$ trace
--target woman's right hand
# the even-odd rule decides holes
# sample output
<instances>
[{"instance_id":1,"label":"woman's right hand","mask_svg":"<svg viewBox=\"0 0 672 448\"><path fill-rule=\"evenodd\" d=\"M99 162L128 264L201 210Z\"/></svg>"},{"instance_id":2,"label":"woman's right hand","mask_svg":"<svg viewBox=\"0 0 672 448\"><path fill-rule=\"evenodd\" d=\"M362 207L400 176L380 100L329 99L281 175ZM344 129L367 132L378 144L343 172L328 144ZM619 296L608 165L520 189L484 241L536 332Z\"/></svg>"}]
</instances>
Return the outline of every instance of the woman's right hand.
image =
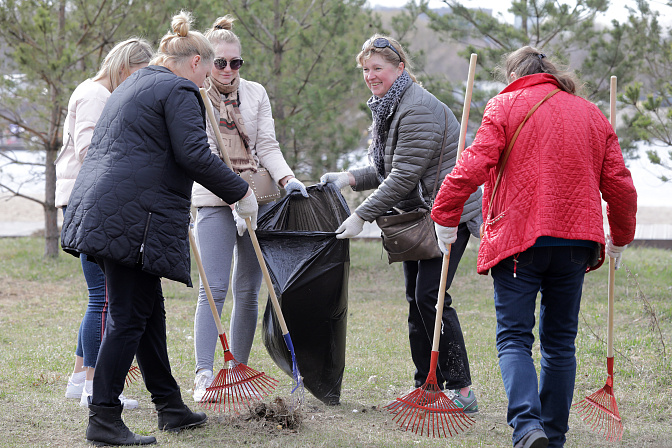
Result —
<instances>
[{"instance_id":1,"label":"woman's right hand","mask_svg":"<svg viewBox=\"0 0 672 448\"><path fill-rule=\"evenodd\" d=\"M354 176L349 172L330 172L325 174L320 178L320 182L324 184L333 183L337 188L341 189L349 185L354 185Z\"/></svg>"},{"instance_id":2,"label":"woman's right hand","mask_svg":"<svg viewBox=\"0 0 672 448\"><path fill-rule=\"evenodd\" d=\"M247 194L235 204L235 210L239 217L243 219L250 218L253 231L256 230L257 226L258 204L255 195L251 188L249 188Z\"/></svg>"}]
</instances>

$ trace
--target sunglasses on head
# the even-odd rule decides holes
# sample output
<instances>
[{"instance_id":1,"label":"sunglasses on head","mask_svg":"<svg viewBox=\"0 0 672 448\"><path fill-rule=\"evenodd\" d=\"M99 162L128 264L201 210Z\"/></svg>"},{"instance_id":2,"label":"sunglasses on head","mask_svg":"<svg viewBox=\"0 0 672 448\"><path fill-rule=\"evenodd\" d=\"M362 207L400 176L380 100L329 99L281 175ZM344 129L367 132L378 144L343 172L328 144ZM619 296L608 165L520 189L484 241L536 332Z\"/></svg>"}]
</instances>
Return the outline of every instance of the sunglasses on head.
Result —
<instances>
[{"instance_id":1,"label":"sunglasses on head","mask_svg":"<svg viewBox=\"0 0 672 448\"><path fill-rule=\"evenodd\" d=\"M398 50L391 44L389 40L385 38L379 37L374 40L372 44L375 48L381 49L385 48L389 48L395 52L400 59L401 60L402 59L400 54ZM363 51L370 43L370 41L366 41L362 48Z\"/></svg>"},{"instance_id":2,"label":"sunglasses on head","mask_svg":"<svg viewBox=\"0 0 672 448\"><path fill-rule=\"evenodd\" d=\"M239 70L244 63L243 59L238 58L228 61L224 58L216 58L213 62L216 69L221 70L227 68L227 62L232 70Z\"/></svg>"}]
</instances>

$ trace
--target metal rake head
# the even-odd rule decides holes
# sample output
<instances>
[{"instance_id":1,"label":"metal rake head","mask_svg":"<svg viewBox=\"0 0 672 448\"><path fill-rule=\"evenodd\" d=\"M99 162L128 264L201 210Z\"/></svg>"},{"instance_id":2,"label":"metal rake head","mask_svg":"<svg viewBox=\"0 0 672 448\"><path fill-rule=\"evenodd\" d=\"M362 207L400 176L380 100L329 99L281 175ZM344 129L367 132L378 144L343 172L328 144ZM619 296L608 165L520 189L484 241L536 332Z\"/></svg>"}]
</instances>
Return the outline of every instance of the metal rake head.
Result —
<instances>
[{"instance_id":1,"label":"metal rake head","mask_svg":"<svg viewBox=\"0 0 672 448\"><path fill-rule=\"evenodd\" d=\"M610 442L621 441L624 430L612 387L608 384L601 389L579 402L574 404L580 417L589 425L591 429L604 437Z\"/></svg>"},{"instance_id":2,"label":"metal rake head","mask_svg":"<svg viewBox=\"0 0 672 448\"><path fill-rule=\"evenodd\" d=\"M272 393L277 385L278 381L262 372L257 371L241 363L232 362L233 367L221 369L216 376L210 386L206 388L206 392L201 401L201 406L217 411L226 410L238 413L244 408L249 407L252 402L261 400Z\"/></svg>"},{"instance_id":3,"label":"metal rake head","mask_svg":"<svg viewBox=\"0 0 672 448\"><path fill-rule=\"evenodd\" d=\"M436 437L451 437L473 426L474 420L467 416L461 408L457 407L449 397L445 395L437 385L430 382L402 397L397 399L386 406L393 416L393 421L397 422L403 430L412 430L416 434Z\"/></svg>"}]
</instances>

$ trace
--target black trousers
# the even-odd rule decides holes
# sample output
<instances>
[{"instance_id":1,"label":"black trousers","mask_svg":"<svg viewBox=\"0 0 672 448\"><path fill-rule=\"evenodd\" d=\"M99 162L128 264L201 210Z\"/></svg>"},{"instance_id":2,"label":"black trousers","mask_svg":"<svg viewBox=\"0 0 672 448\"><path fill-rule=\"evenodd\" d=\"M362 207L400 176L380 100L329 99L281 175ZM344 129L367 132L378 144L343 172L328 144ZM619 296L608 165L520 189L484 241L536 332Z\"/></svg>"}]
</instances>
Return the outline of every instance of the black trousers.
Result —
<instances>
[{"instance_id":1,"label":"black trousers","mask_svg":"<svg viewBox=\"0 0 672 448\"><path fill-rule=\"evenodd\" d=\"M140 269L124 266L109 260L103 260L99 263L105 274L109 306L106 330L100 348L95 370L91 403L95 405L110 406L121 405L118 397L123 391L126 376L135 355L146 386L153 400L165 398L180 389L172 375L168 358L166 336L165 310L160 277L144 272Z\"/></svg>"},{"instance_id":2,"label":"black trousers","mask_svg":"<svg viewBox=\"0 0 672 448\"><path fill-rule=\"evenodd\" d=\"M416 368L414 379L416 388L425 384L429 372L438 294L442 265L442 257L433 259L403 262L406 290L406 298L409 304L408 326L411 355ZM460 260L465 250L470 234L466 224L460 224L458 228L457 240L451 247L451 251L442 318L442 328L439 346L439 357L436 372L438 384L441 389L457 389L471 385L471 380L467 353L461 328L456 311L452 306L452 298L448 291L456 272Z\"/></svg>"}]
</instances>

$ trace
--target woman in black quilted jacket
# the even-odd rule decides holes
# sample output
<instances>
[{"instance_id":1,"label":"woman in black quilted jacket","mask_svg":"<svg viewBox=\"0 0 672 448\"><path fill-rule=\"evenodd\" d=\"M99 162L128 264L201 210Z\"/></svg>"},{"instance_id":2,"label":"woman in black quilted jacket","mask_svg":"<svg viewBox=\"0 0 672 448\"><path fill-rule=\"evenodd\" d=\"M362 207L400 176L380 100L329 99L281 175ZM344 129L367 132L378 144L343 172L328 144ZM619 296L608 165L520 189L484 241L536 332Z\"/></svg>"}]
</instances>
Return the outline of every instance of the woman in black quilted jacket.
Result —
<instances>
[{"instance_id":1,"label":"woman in black quilted jacket","mask_svg":"<svg viewBox=\"0 0 672 448\"><path fill-rule=\"evenodd\" d=\"M204 105L198 89L212 68L214 53L212 46L201 33L189 30L192 17L183 12L173 18L172 31L163 37L157 54L148 67L138 71L116 89L110 97L95 128L90 148L74 187L64 219L61 244L66 252L94 257L105 273L109 306L107 325L95 370L93 392L89 404L89 423L85 437L94 444L127 445L155 443L155 437L136 435L127 428L121 418L122 406L118 398L123 389L126 375L135 356L157 411L159 430L176 431L205 423L207 417L203 412L193 413L182 401L180 389L171 373L167 350L164 300L161 288L161 276L191 285L188 234L190 195L193 183L197 181L230 204L236 203L238 215L256 221L257 201L247 184L210 151L205 128Z\"/></svg>"},{"instance_id":2,"label":"woman in black quilted jacket","mask_svg":"<svg viewBox=\"0 0 672 448\"><path fill-rule=\"evenodd\" d=\"M367 103L372 112L373 122L371 129L372 141L368 151L370 166L348 172L328 173L321 177L322 182L332 182L340 188L350 185L356 191L375 189L367 198L339 228L337 238L352 238L361 232L365 221L371 222L394 208L407 212L422 208L428 209L433 200L433 190L455 165L460 125L449 108L421 86L411 72L409 61L404 50L395 39L377 34L366 41L356 59L363 72L364 80L373 95ZM419 388L426 382L429 371L437 300L442 267L440 252L436 258L403 261L407 300L409 304L408 324L411 353L415 368L414 385ZM442 319L443 332L440 340L437 379L439 385L453 401L467 413L478 412L476 396L470 389L471 381L468 358L460 325L450 294L446 293ZM481 217L480 205L482 194L480 189L470 197L465 206L458 230L458 238L451 251L446 290L449 288L470 236L470 230L477 231Z\"/></svg>"}]
</instances>

